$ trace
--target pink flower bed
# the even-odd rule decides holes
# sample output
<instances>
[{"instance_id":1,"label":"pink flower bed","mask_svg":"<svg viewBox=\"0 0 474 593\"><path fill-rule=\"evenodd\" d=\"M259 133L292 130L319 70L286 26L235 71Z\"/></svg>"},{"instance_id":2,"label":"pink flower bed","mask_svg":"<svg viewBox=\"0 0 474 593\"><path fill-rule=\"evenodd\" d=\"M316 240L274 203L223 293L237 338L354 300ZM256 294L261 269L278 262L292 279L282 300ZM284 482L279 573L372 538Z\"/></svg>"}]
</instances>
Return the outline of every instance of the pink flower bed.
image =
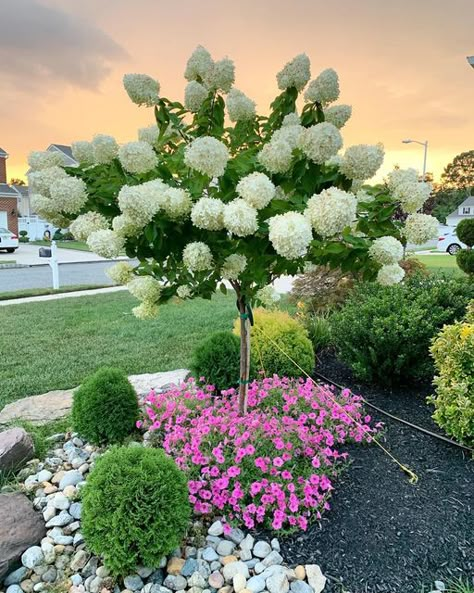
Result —
<instances>
[{"instance_id":1,"label":"pink flower bed","mask_svg":"<svg viewBox=\"0 0 474 593\"><path fill-rule=\"evenodd\" d=\"M333 481L347 460L347 454L339 449L348 442L369 442L374 431L369 425L370 417L364 416L360 399L347 390L337 395L329 386L316 386L310 381L282 379L275 377L255 381L249 388L249 411L243 418L238 415L236 390L229 390L216 398L212 385L202 389L191 380L180 387L158 395L152 391L145 400L145 419L141 424L158 435L158 442L188 476L190 499L196 513L222 515L229 525L243 523L248 529L260 524L275 530L296 528L305 529L312 518L320 518L323 511L330 508L328 500L333 489Z\"/></svg>"}]
</instances>

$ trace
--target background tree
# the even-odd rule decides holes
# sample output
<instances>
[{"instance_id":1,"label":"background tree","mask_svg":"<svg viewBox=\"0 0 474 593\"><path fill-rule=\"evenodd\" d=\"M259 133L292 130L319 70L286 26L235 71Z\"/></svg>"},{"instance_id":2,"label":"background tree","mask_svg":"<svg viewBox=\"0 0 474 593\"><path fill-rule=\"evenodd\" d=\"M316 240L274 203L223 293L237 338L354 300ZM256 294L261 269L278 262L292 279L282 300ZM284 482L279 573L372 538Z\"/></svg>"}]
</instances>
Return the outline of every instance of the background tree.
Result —
<instances>
[{"instance_id":1,"label":"background tree","mask_svg":"<svg viewBox=\"0 0 474 593\"><path fill-rule=\"evenodd\" d=\"M26 185L25 181L19 178L11 178L10 182L10 186L11 185L25 186Z\"/></svg>"}]
</instances>

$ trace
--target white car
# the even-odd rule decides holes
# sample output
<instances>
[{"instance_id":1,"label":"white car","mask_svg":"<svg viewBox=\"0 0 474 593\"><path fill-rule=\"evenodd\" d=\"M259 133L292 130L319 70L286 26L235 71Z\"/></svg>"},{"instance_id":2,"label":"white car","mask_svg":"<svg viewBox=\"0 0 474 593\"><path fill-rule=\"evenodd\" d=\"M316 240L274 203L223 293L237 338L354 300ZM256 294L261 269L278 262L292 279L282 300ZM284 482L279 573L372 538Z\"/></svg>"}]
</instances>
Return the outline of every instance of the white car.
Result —
<instances>
[{"instance_id":1,"label":"white car","mask_svg":"<svg viewBox=\"0 0 474 593\"><path fill-rule=\"evenodd\" d=\"M19 243L17 235L10 231L6 228L0 226L0 250L5 250L9 253L13 253L18 247Z\"/></svg>"},{"instance_id":2,"label":"white car","mask_svg":"<svg viewBox=\"0 0 474 593\"><path fill-rule=\"evenodd\" d=\"M455 229L451 229L439 237L436 250L449 253L451 255L455 255L460 249L467 248L458 238L456 234Z\"/></svg>"}]
</instances>

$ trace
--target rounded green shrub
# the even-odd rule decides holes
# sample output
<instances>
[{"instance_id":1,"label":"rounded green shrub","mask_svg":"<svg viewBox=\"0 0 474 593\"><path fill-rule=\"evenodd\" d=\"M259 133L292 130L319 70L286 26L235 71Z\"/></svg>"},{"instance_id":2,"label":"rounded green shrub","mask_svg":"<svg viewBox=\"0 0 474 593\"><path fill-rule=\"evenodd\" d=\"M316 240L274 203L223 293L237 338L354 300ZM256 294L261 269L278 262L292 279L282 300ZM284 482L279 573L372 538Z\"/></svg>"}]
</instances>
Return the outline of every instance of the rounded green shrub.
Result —
<instances>
[{"instance_id":1,"label":"rounded green shrub","mask_svg":"<svg viewBox=\"0 0 474 593\"><path fill-rule=\"evenodd\" d=\"M103 368L87 378L74 394L72 412L73 429L93 443L98 444L122 442L134 429L139 416L139 408L136 394L125 373L118 369L110 368Z\"/></svg>"},{"instance_id":2,"label":"rounded green shrub","mask_svg":"<svg viewBox=\"0 0 474 593\"><path fill-rule=\"evenodd\" d=\"M465 219L458 223L456 230L456 234L460 241L469 247L474 247L474 219Z\"/></svg>"},{"instance_id":3,"label":"rounded green shrub","mask_svg":"<svg viewBox=\"0 0 474 593\"><path fill-rule=\"evenodd\" d=\"M470 299L474 298L474 283L464 278L454 278L432 275L428 277L415 276L403 284L388 287L375 284L361 285L355 290L342 310L331 317L333 338L341 359L350 367L358 378L369 382L390 383L404 383L412 381L429 379L433 374L433 363L429 355L430 341L445 324L452 323L463 316Z\"/></svg>"},{"instance_id":4,"label":"rounded green shrub","mask_svg":"<svg viewBox=\"0 0 474 593\"><path fill-rule=\"evenodd\" d=\"M306 373L311 374L315 365L315 356L313 346L303 325L284 311L271 311L263 309L255 309L253 313L254 319L254 324L251 328L251 348L253 362L256 370L264 371L266 377L275 374L281 377L298 377L305 375L298 367L302 368ZM234 333L239 334L241 321L237 320L234 326Z\"/></svg>"},{"instance_id":5,"label":"rounded green shrub","mask_svg":"<svg viewBox=\"0 0 474 593\"><path fill-rule=\"evenodd\" d=\"M137 446L133 447L115 447L98 459L82 492L82 520L81 529L88 547L94 554L102 556L106 565L114 575L128 575L139 566L157 567L163 557L179 546L187 528L190 517L190 508L186 478L173 461L161 450Z\"/></svg>"},{"instance_id":6,"label":"rounded green shrub","mask_svg":"<svg viewBox=\"0 0 474 593\"><path fill-rule=\"evenodd\" d=\"M240 368L240 339L230 331L221 331L213 334L200 343L195 349L193 355L192 370L196 377L204 377L207 383L215 386L218 391L235 387L238 383Z\"/></svg>"},{"instance_id":7,"label":"rounded green shrub","mask_svg":"<svg viewBox=\"0 0 474 593\"><path fill-rule=\"evenodd\" d=\"M471 249L463 249L458 251L456 255L456 260L457 264L462 271L470 275L474 275L474 249L470 248Z\"/></svg>"}]
</instances>

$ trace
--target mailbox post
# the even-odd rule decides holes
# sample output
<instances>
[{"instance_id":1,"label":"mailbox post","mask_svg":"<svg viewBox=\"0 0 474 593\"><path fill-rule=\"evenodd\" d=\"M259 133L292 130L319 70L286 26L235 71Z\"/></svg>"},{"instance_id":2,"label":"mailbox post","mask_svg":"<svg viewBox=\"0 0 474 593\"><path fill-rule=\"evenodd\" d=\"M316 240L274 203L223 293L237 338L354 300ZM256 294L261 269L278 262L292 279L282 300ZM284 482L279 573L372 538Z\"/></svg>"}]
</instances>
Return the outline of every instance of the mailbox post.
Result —
<instances>
[{"instance_id":1,"label":"mailbox post","mask_svg":"<svg viewBox=\"0 0 474 593\"><path fill-rule=\"evenodd\" d=\"M57 250L56 241L53 240L51 243L51 247L41 248L39 250L39 257L43 257L49 259L48 263L52 271L53 290L59 289L59 271L57 255Z\"/></svg>"}]
</instances>

